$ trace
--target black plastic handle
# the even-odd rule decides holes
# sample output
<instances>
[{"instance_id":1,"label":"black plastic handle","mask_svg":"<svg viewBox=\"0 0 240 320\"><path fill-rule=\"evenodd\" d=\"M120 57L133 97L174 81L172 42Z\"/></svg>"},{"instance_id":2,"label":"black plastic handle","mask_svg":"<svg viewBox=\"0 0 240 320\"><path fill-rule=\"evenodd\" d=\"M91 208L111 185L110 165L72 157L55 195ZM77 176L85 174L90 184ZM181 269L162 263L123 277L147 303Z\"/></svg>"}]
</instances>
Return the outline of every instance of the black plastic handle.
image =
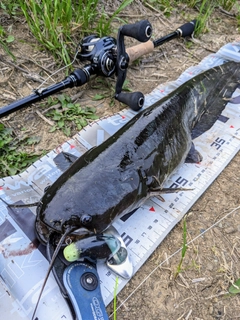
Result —
<instances>
[{"instance_id":1,"label":"black plastic handle","mask_svg":"<svg viewBox=\"0 0 240 320\"><path fill-rule=\"evenodd\" d=\"M118 95L117 93L115 97L118 101L122 102L127 105L133 110L135 111L139 111L143 106L144 102L144 95L140 92L127 93L125 92L120 92Z\"/></svg>"},{"instance_id":2,"label":"black plastic handle","mask_svg":"<svg viewBox=\"0 0 240 320\"><path fill-rule=\"evenodd\" d=\"M178 28L176 31L178 31L180 36L183 37L191 36L193 34L197 21L198 20L193 20L190 22L186 23Z\"/></svg>"},{"instance_id":3,"label":"black plastic handle","mask_svg":"<svg viewBox=\"0 0 240 320\"><path fill-rule=\"evenodd\" d=\"M145 42L149 40L151 38L152 32L152 27L149 21L147 20L142 20L138 22L137 22L134 24L129 24L122 26L120 30L123 35L126 36L132 37L141 42Z\"/></svg>"}]
</instances>

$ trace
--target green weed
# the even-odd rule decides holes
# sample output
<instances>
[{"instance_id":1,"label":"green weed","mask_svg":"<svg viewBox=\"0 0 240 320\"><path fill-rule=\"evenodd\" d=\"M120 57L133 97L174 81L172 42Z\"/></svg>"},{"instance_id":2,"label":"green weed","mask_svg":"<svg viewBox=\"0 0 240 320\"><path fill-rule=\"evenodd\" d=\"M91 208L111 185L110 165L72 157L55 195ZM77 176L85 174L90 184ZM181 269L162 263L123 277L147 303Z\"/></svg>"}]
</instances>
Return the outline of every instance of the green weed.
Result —
<instances>
[{"instance_id":1,"label":"green weed","mask_svg":"<svg viewBox=\"0 0 240 320\"><path fill-rule=\"evenodd\" d=\"M80 130L87 125L89 120L95 120L99 118L95 115L96 109L91 107L82 108L79 103L75 103L75 104L71 102L71 98L63 94L63 95L58 96L57 100L51 98L47 100L52 104L56 104L57 102L61 102L61 109L53 109L46 113L46 116L52 118L50 119L55 121L55 125L51 128L50 132L61 129L67 137L73 134L73 131Z\"/></svg>"},{"instance_id":2,"label":"green weed","mask_svg":"<svg viewBox=\"0 0 240 320\"><path fill-rule=\"evenodd\" d=\"M118 277L116 277L115 285L114 289L114 293L113 308L113 319L116 320L117 320L117 315L116 311L117 307L117 295L118 281Z\"/></svg>"},{"instance_id":3,"label":"green weed","mask_svg":"<svg viewBox=\"0 0 240 320\"><path fill-rule=\"evenodd\" d=\"M17 15L18 12L19 14L19 3L18 5L17 0L6 0L8 1L4 0L6 1L1 1L0 4L0 8L4 10L4 12L5 12L11 16L13 16Z\"/></svg>"},{"instance_id":4,"label":"green weed","mask_svg":"<svg viewBox=\"0 0 240 320\"><path fill-rule=\"evenodd\" d=\"M240 293L240 278L236 281L235 282L235 283L231 285L230 289L229 287L229 291L231 294L235 294Z\"/></svg>"},{"instance_id":5,"label":"green weed","mask_svg":"<svg viewBox=\"0 0 240 320\"><path fill-rule=\"evenodd\" d=\"M188 247L187 246L187 229L186 220L184 217L183 224L183 244L181 254L181 259L177 267L177 269L175 273L174 278L176 278L181 271L183 261Z\"/></svg>"},{"instance_id":6,"label":"green weed","mask_svg":"<svg viewBox=\"0 0 240 320\"><path fill-rule=\"evenodd\" d=\"M26 137L22 138L14 137L13 131L11 128L7 128L0 122L0 172L1 176L7 176L14 175L19 173L30 165L38 159L39 155L32 154L28 154L19 150L19 144L21 141L21 145L31 145L39 142L38 137Z\"/></svg>"},{"instance_id":7,"label":"green weed","mask_svg":"<svg viewBox=\"0 0 240 320\"><path fill-rule=\"evenodd\" d=\"M15 61L15 57L14 55L11 51L8 46L8 44L14 41L15 39L13 35L6 35L6 33L3 27L1 25L0 27L0 44L3 48L7 54L9 54Z\"/></svg>"}]
</instances>

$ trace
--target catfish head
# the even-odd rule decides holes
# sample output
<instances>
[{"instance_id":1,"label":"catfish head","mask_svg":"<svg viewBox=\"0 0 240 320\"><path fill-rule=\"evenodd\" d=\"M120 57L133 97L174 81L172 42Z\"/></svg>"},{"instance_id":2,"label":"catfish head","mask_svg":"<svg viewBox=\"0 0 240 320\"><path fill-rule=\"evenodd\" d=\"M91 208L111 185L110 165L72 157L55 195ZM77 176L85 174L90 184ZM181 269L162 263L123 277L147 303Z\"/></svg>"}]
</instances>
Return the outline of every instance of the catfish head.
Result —
<instances>
[{"instance_id":1,"label":"catfish head","mask_svg":"<svg viewBox=\"0 0 240 320\"><path fill-rule=\"evenodd\" d=\"M97 170L98 164L91 163L62 183L58 180L51 186L46 191L37 207L37 214L35 227L38 238L44 244L48 243L49 235L53 232L63 235L69 230L68 235L76 233L79 237L89 235L102 233L105 230L112 224L114 219L120 215L129 212L129 207L136 202L138 196L139 175L137 171L133 172L127 181L119 181L122 179L118 170Z\"/></svg>"},{"instance_id":2,"label":"catfish head","mask_svg":"<svg viewBox=\"0 0 240 320\"><path fill-rule=\"evenodd\" d=\"M97 219L96 215L89 214L82 210L79 211L67 201L58 205L57 206L55 197L52 202L46 204L44 200L48 193L42 199L41 203L37 207L37 215L35 225L37 235L39 239L42 243L46 245L49 240L50 234L54 233L60 236L67 233L70 236L80 239L93 234L102 232L105 226L100 227L100 225L95 223Z\"/></svg>"}]
</instances>

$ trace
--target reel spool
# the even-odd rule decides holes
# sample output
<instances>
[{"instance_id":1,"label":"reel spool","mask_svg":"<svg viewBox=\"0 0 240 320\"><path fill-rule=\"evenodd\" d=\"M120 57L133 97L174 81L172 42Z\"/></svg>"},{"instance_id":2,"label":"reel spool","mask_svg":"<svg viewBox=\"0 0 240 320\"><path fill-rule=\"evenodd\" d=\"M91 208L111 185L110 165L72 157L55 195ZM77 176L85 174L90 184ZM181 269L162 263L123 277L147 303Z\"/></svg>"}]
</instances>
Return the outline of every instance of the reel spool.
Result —
<instances>
[{"instance_id":1,"label":"reel spool","mask_svg":"<svg viewBox=\"0 0 240 320\"><path fill-rule=\"evenodd\" d=\"M114 73L116 69L116 57L117 59L116 50L116 40L111 37L107 37L99 38L95 35L91 35L84 38L80 43L78 47L78 51L77 58L81 61L89 61L91 65L99 76L100 75L107 77L109 77Z\"/></svg>"}]
</instances>

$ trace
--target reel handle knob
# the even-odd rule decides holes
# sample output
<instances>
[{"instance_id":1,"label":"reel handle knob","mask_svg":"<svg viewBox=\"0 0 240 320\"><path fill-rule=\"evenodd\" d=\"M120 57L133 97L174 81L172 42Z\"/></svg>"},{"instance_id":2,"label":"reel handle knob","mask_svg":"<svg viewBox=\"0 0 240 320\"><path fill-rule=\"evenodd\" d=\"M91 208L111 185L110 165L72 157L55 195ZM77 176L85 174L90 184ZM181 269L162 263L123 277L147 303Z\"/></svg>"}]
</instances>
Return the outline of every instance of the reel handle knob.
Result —
<instances>
[{"instance_id":1,"label":"reel handle knob","mask_svg":"<svg viewBox=\"0 0 240 320\"><path fill-rule=\"evenodd\" d=\"M129 61L129 56L126 51L124 41L124 36L129 36L134 38L141 42L147 42L150 38L152 34L152 27L148 20L143 20L132 24L128 24L121 27L118 32L117 43L117 78L115 94L115 98L121 102L122 102L129 106L132 110L137 111L141 109L144 103L144 95L140 92L128 93L122 92L123 84L126 78L127 69ZM137 56L137 52L135 56Z\"/></svg>"},{"instance_id":2,"label":"reel handle knob","mask_svg":"<svg viewBox=\"0 0 240 320\"><path fill-rule=\"evenodd\" d=\"M144 95L140 92L127 93L125 92L121 92L117 94L116 93L115 97L118 101L122 102L130 107L132 110L137 111L138 111L143 107L144 103Z\"/></svg>"},{"instance_id":3,"label":"reel handle knob","mask_svg":"<svg viewBox=\"0 0 240 320\"><path fill-rule=\"evenodd\" d=\"M196 26L197 22L197 20L193 20L189 22L184 24L185 25L180 26L176 31L179 33L180 37L187 37L192 35Z\"/></svg>"},{"instance_id":4,"label":"reel handle knob","mask_svg":"<svg viewBox=\"0 0 240 320\"><path fill-rule=\"evenodd\" d=\"M149 40L152 34L152 27L149 21L147 20L142 20L133 24L128 24L121 27L120 31L122 34L122 35L131 37L141 42L145 42Z\"/></svg>"}]
</instances>

